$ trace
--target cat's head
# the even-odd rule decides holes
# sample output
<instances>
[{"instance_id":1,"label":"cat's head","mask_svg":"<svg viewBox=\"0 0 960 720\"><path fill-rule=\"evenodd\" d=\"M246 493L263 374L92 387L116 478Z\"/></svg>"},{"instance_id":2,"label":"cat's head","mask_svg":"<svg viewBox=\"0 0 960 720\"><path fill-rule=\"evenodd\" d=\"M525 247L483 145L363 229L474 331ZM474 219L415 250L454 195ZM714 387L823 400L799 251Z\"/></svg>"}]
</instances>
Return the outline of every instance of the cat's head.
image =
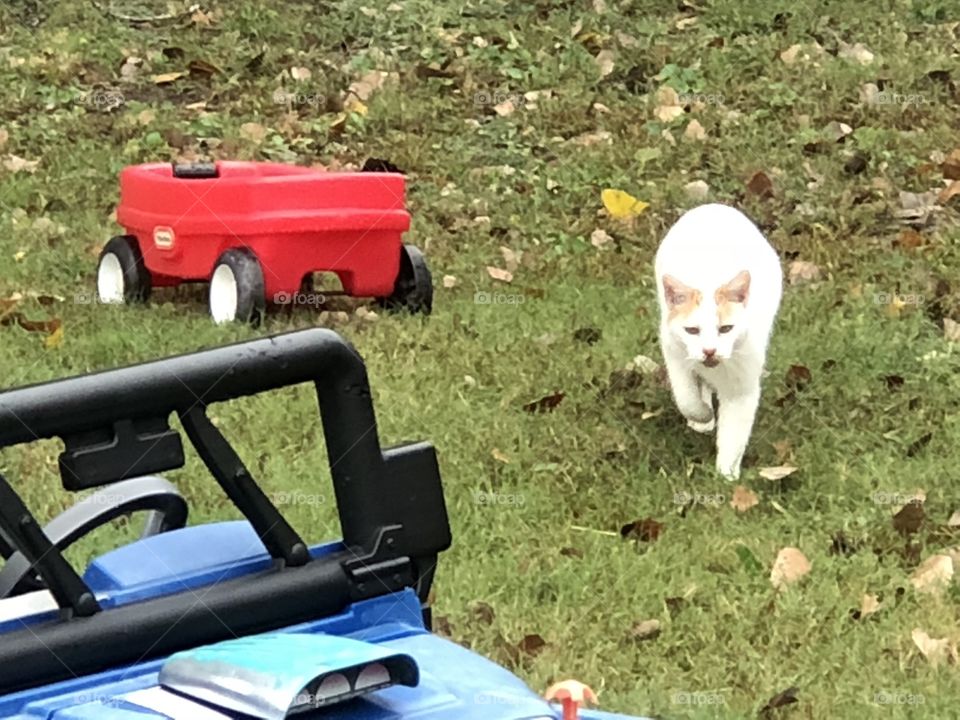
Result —
<instances>
[{"instance_id":1,"label":"cat's head","mask_svg":"<svg viewBox=\"0 0 960 720\"><path fill-rule=\"evenodd\" d=\"M737 274L734 278L717 288L704 291L687 286L670 275L664 275L662 281L667 310L667 324L669 332L685 347L688 359L701 362L708 367L714 367L731 356L739 338L745 333L746 309L750 286L750 273L745 270Z\"/></svg>"}]
</instances>

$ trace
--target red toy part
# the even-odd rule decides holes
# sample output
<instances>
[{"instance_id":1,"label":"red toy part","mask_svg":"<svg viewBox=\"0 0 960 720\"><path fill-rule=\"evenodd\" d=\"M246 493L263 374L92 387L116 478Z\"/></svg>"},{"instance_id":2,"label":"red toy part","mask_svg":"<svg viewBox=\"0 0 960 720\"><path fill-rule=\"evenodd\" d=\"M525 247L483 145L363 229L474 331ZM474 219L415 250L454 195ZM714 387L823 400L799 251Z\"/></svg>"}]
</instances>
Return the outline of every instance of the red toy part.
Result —
<instances>
[{"instance_id":1,"label":"red toy part","mask_svg":"<svg viewBox=\"0 0 960 720\"><path fill-rule=\"evenodd\" d=\"M545 699L549 701L560 701L563 709L563 720L577 720L579 707L586 703L597 704L597 698L594 692L587 685L575 680L566 680L554 684L545 692Z\"/></svg>"},{"instance_id":2,"label":"red toy part","mask_svg":"<svg viewBox=\"0 0 960 720\"><path fill-rule=\"evenodd\" d=\"M217 322L260 315L266 302L291 302L310 273L322 271L337 273L345 292L353 296L372 296L405 304L396 293L414 294L415 309L429 312L432 299L429 273L418 250L402 245L402 233L410 228L410 216L405 207L405 180L401 174L361 172L339 173L274 163L220 162L215 165L174 165L157 163L128 167L121 172L117 218L128 234L112 240L102 255L97 287L102 301L117 302L145 299L151 287L198 281L211 281L211 313Z\"/></svg>"}]
</instances>

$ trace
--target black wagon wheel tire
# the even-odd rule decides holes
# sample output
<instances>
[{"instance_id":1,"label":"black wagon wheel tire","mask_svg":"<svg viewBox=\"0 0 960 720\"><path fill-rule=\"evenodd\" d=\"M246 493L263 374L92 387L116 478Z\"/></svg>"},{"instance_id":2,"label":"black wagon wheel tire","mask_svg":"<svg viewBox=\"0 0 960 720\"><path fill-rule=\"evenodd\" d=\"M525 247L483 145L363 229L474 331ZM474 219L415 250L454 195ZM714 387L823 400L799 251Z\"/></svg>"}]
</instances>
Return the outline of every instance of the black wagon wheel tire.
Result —
<instances>
[{"instance_id":1,"label":"black wagon wheel tire","mask_svg":"<svg viewBox=\"0 0 960 720\"><path fill-rule=\"evenodd\" d=\"M433 293L432 276L423 253L414 245L403 245L401 249L400 266L393 292L389 297L380 300L380 305L389 310L406 310L412 313L421 313L428 316L432 311Z\"/></svg>"},{"instance_id":2,"label":"black wagon wheel tire","mask_svg":"<svg viewBox=\"0 0 960 720\"><path fill-rule=\"evenodd\" d=\"M226 251L218 258L211 274L209 293L209 308L212 319L218 324L237 321L248 323L255 326L260 324L266 308L264 275L260 264L253 251L243 248L234 248Z\"/></svg>"},{"instance_id":3,"label":"black wagon wheel tire","mask_svg":"<svg viewBox=\"0 0 960 720\"><path fill-rule=\"evenodd\" d=\"M135 237L128 235L112 237L103 248L99 256L97 274L97 294L99 302L108 304L137 303L147 302L151 289L151 276L144 263L138 242Z\"/></svg>"}]
</instances>

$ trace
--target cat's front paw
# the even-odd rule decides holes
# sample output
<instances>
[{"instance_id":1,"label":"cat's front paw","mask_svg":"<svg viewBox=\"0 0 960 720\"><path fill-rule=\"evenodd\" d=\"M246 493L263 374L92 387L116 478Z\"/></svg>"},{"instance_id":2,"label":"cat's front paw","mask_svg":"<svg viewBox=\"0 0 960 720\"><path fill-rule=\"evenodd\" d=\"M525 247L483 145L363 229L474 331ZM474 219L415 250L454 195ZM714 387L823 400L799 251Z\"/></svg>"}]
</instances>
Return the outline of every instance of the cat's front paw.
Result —
<instances>
[{"instance_id":1,"label":"cat's front paw","mask_svg":"<svg viewBox=\"0 0 960 720\"><path fill-rule=\"evenodd\" d=\"M699 433L708 434L712 433L714 431L716 423L715 418L711 418L708 422L702 422L688 418L687 423L688 427Z\"/></svg>"}]
</instances>

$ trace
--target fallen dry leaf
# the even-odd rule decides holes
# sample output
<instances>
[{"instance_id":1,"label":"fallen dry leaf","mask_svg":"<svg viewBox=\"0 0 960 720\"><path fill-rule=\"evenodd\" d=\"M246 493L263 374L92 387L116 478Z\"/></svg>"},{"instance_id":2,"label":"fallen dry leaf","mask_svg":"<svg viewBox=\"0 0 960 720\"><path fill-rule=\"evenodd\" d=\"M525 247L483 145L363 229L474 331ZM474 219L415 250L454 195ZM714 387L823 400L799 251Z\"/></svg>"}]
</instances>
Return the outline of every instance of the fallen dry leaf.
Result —
<instances>
[{"instance_id":1,"label":"fallen dry leaf","mask_svg":"<svg viewBox=\"0 0 960 720\"><path fill-rule=\"evenodd\" d=\"M668 123L684 114L684 108L680 103L679 95L676 90L668 86L663 86L657 91L656 98L657 105L654 110L654 116L662 122Z\"/></svg>"},{"instance_id":2,"label":"fallen dry leaf","mask_svg":"<svg viewBox=\"0 0 960 720\"><path fill-rule=\"evenodd\" d=\"M508 283L512 282L513 278L513 275L510 271L492 266L487 266L486 269L488 274L492 279L503 282Z\"/></svg>"},{"instance_id":3,"label":"fallen dry leaf","mask_svg":"<svg viewBox=\"0 0 960 720\"><path fill-rule=\"evenodd\" d=\"M788 705L797 703L798 699L796 696L799 691L799 687L790 687L778 693L767 702L760 712L762 717L769 717L769 712L774 709L782 708Z\"/></svg>"},{"instance_id":4,"label":"fallen dry leaf","mask_svg":"<svg viewBox=\"0 0 960 720\"><path fill-rule=\"evenodd\" d=\"M640 215L649 207L648 203L641 201L624 191L610 188L605 188L601 194L601 199L604 207L611 217L620 220L629 220Z\"/></svg>"},{"instance_id":5,"label":"fallen dry leaf","mask_svg":"<svg viewBox=\"0 0 960 720\"><path fill-rule=\"evenodd\" d=\"M709 186L704 180L696 180L688 183L684 186L685 195L692 200L701 201L707 199L709 192Z\"/></svg>"},{"instance_id":6,"label":"fallen dry leaf","mask_svg":"<svg viewBox=\"0 0 960 720\"><path fill-rule=\"evenodd\" d=\"M565 398L565 393L559 391L543 397L535 401L523 405L523 409L528 412L552 412L561 402Z\"/></svg>"},{"instance_id":7,"label":"fallen dry leaf","mask_svg":"<svg viewBox=\"0 0 960 720\"><path fill-rule=\"evenodd\" d=\"M601 78L608 76L613 72L615 65L615 56L613 50L602 50L596 55L595 59Z\"/></svg>"},{"instance_id":8,"label":"fallen dry leaf","mask_svg":"<svg viewBox=\"0 0 960 720\"><path fill-rule=\"evenodd\" d=\"M782 479L796 472L798 468L790 465L777 466L760 468L758 472L761 477L768 480L775 481Z\"/></svg>"},{"instance_id":9,"label":"fallen dry leaf","mask_svg":"<svg viewBox=\"0 0 960 720\"><path fill-rule=\"evenodd\" d=\"M839 49L838 56L845 59L850 59L862 65L868 65L872 63L874 59L873 53L866 48L862 43L856 43L851 45L839 40Z\"/></svg>"},{"instance_id":10,"label":"fallen dry leaf","mask_svg":"<svg viewBox=\"0 0 960 720\"><path fill-rule=\"evenodd\" d=\"M960 323L946 317L943 318L944 338L950 342L960 342Z\"/></svg>"},{"instance_id":11,"label":"fallen dry leaf","mask_svg":"<svg viewBox=\"0 0 960 720\"><path fill-rule=\"evenodd\" d=\"M602 249L611 243L613 239L605 230L597 228L591 233L590 240L591 243L595 248Z\"/></svg>"},{"instance_id":12,"label":"fallen dry leaf","mask_svg":"<svg viewBox=\"0 0 960 720\"><path fill-rule=\"evenodd\" d=\"M953 512L947 522L948 527L960 527L960 510Z\"/></svg>"},{"instance_id":13,"label":"fallen dry leaf","mask_svg":"<svg viewBox=\"0 0 960 720\"><path fill-rule=\"evenodd\" d=\"M926 632L918 628L914 628L911 634L912 640L921 653L930 663L934 667L938 666L949 659L952 659L956 663L956 648L952 646L947 638L933 639Z\"/></svg>"},{"instance_id":14,"label":"fallen dry leaf","mask_svg":"<svg viewBox=\"0 0 960 720\"><path fill-rule=\"evenodd\" d=\"M9 139L9 133L5 128L0 127L0 150L8 143Z\"/></svg>"},{"instance_id":15,"label":"fallen dry leaf","mask_svg":"<svg viewBox=\"0 0 960 720\"><path fill-rule=\"evenodd\" d=\"M788 464L787 461L791 459L793 455L793 450L791 441L787 438L782 440L773 442L771 444L777 455L778 461L782 464Z\"/></svg>"},{"instance_id":16,"label":"fallen dry leaf","mask_svg":"<svg viewBox=\"0 0 960 720\"><path fill-rule=\"evenodd\" d=\"M442 281L443 287L448 289L452 288L456 286L458 281L456 277L451 275L444 275Z\"/></svg>"},{"instance_id":17,"label":"fallen dry leaf","mask_svg":"<svg viewBox=\"0 0 960 720\"><path fill-rule=\"evenodd\" d=\"M773 565L770 576L770 580L774 587L779 590L799 580L808 574L811 569L811 564L802 552L798 548L788 547L780 550Z\"/></svg>"},{"instance_id":18,"label":"fallen dry leaf","mask_svg":"<svg viewBox=\"0 0 960 720\"><path fill-rule=\"evenodd\" d=\"M348 94L356 97L359 101L364 102L368 101L375 91L381 88L390 76L390 73L383 71L375 70L365 74L351 84L348 89Z\"/></svg>"},{"instance_id":19,"label":"fallen dry leaf","mask_svg":"<svg viewBox=\"0 0 960 720\"><path fill-rule=\"evenodd\" d=\"M730 503L731 507L740 512L744 512L760 503L757 495L743 485L737 485L734 489Z\"/></svg>"},{"instance_id":20,"label":"fallen dry leaf","mask_svg":"<svg viewBox=\"0 0 960 720\"><path fill-rule=\"evenodd\" d=\"M512 99L509 98L498 104L493 106L493 109L496 114L501 117L506 117L512 114L517 109Z\"/></svg>"},{"instance_id":21,"label":"fallen dry leaf","mask_svg":"<svg viewBox=\"0 0 960 720\"><path fill-rule=\"evenodd\" d=\"M154 75L150 79L157 85L163 85L170 84L181 78L187 76L189 72L183 71L178 71L176 72L171 72Z\"/></svg>"},{"instance_id":22,"label":"fallen dry leaf","mask_svg":"<svg viewBox=\"0 0 960 720\"><path fill-rule=\"evenodd\" d=\"M780 53L780 57L783 62L788 65L791 65L795 63L802 48L802 44L795 44Z\"/></svg>"},{"instance_id":23,"label":"fallen dry leaf","mask_svg":"<svg viewBox=\"0 0 960 720\"><path fill-rule=\"evenodd\" d=\"M910 578L910 582L918 592L934 595L940 595L950 583L954 573L953 559L949 555L937 554L928 558L918 566Z\"/></svg>"},{"instance_id":24,"label":"fallen dry leaf","mask_svg":"<svg viewBox=\"0 0 960 720\"><path fill-rule=\"evenodd\" d=\"M864 618L878 611L881 605L877 595L871 594L864 594L861 602L860 611L860 619Z\"/></svg>"},{"instance_id":25,"label":"fallen dry leaf","mask_svg":"<svg viewBox=\"0 0 960 720\"><path fill-rule=\"evenodd\" d=\"M853 132L853 129L847 124L837 121L831 121L824 129L824 134L829 138L835 142L839 142L845 138Z\"/></svg>"},{"instance_id":26,"label":"fallen dry leaf","mask_svg":"<svg viewBox=\"0 0 960 720\"><path fill-rule=\"evenodd\" d=\"M64 338L64 326L61 324L49 335L44 339L44 346L48 349L54 349L59 347L63 344Z\"/></svg>"},{"instance_id":27,"label":"fallen dry leaf","mask_svg":"<svg viewBox=\"0 0 960 720\"><path fill-rule=\"evenodd\" d=\"M924 244L923 236L915 230L910 228L902 228L894 242L894 246L905 249L910 250L920 247Z\"/></svg>"},{"instance_id":28,"label":"fallen dry leaf","mask_svg":"<svg viewBox=\"0 0 960 720\"><path fill-rule=\"evenodd\" d=\"M295 67L290 67L290 74L293 79L299 81L310 79L312 75L311 71L305 67Z\"/></svg>"},{"instance_id":29,"label":"fallen dry leaf","mask_svg":"<svg viewBox=\"0 0 960 720\"><path fill-rule=\"evenodd\" d=\"M788 280L791 285L796 285L808 282L818 281L821 277L821 269L815 264L811 262L802 260L792 260L788 267Z\"/></svg>"},{"instance_id":30,"label":"fallen dry leaf","mask_svg":"<svg viewBox=\"0 0 960 720\"><path fill-rule=\"evenodd\" d=\"M39 160L31 161L12 154L3 159L3 167L12 173L23 172L34 173L39 165Z\"/></svg>"},{"instance_id":31,"label":"fallen dry leaf","mask_svg":"<svg viewBox=\"0 0 960 720\"><path fill-rule=\"evenodd\" d=\"M535 657L546 647L547 643L539 634L529 634L524 636L518 645L520 652L531 657Z\"/></svg>"},{"instance_id":32,"label":"fallen dry leaf","mask_svg":"<svg viewBox=\"0 0 960 720\"><path fill-rule=\"evenodd\" d=\"M663 532L665 525L649 517L641 520L631 522L623 526L620 531L621 537L625 539L634 539L645 542L652 542L657 540Z\"/></svg>"},{"instance_id":33,"label":"fallen dry leaf","mask_svg":"<svg viewBox=\"0 0 960 720\"><path fill-rule=\"evenodd\" d=\"M746 183L746 188L748 193L762 199L772 197L773 193L773 185L771 179L762 171L756 171Z\"/></svg>"},{"instance_id":34,"label":"fallen dry leaf","mask_svg":"<svg viewBox=\"0 0 960 720\"><path fill-rule=\"evenodd\" d=\"M956 148L946 155L941 165L942 172L944 178L952 180L960 180L960 148ZM0 143L1 148L3 143Z\"/></svg>"},{"instance_id":35,"label":"fallen dry leaf","mask_svg":"<svg viewBox=\"0 0 960 720\"><path fill-rule=\"evenodd\" d=\"M522 251L515 251L510 248L505 246L501 246L500 249L507 270L512 273L518 268L520 260L522 257Z\"/></svg>"},{"instance_id":36,"label":"fallen dry leaf","mask_svg":"<svg viewBox=\"0 0 960 720\"><path fill-rule=\"evenodd\" d=\"M491 452L492 457L499 462L506 464L510 463L509 459L503 452L496 448L494 448Z\"/></svg>"},{"instance_id":37,"label":"fallen dry leaf","mask_svg":"<svg viewBox=\"0 0 960 720\"><path fill-rule=\"evenodd\" d=\"M910 501L892 517L892 523L895 530L904 537L914 534L919 530L925 519L925 512L922 501Z\"/></svg>"},{"instance_id":38,"label":"fallen dry leaf","mask_svg":"<svg viewBox=\"0 0 960 720\"><path fill-rule=\"evenodd\" d=\"M956 180L941 191L938 195L938 203L942 205L948 204L952 198L959 194L960 194L960 180Z\"/></svg>"},{"instance_id":39,"label":"fallen dry leaf","mask_svg":"<svg viewBox=\"0 0 960 720\"><path fill-rule=\"evenodd\" d=\"M704 140L706 137L706 132L702 125L698 120L694 118L688 124L684 132L684 137L689 140L698 141Z\"/></svg>"},{"instance_id":40,"label":"fallen dry leaf","mask_svg":"<svg viewBox=\"0 0 960 720\"><path fill-rule=\"evenodd\" d=\"M652 639L658 636L661 630L661 624L659 620L655 619L648 619L650 620L639 621L635 623L631 629L630 636L636 640L643 640Z\"/></svg>"}]
</instances>

